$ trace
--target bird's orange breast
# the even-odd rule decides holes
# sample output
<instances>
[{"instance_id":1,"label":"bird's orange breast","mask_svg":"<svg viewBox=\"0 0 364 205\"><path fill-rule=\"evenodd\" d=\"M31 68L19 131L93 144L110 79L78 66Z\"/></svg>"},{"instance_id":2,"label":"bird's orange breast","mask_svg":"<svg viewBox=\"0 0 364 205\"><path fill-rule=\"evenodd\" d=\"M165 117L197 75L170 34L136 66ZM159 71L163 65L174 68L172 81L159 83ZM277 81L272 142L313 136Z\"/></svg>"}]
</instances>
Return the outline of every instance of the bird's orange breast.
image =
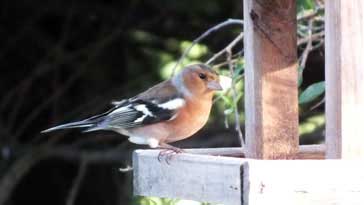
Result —
<instances>
[{"instance_id":1,"label":"bird's orange breast","mask_svg":"<svg viewBox=\"0 0 364 205\"><path fill-rule=\"evenodd\" d=\"M168 128L169 136L168 134L167 138L163 141L167 143L173 142L187 138L193 135L205 125L209 117L210 112L212 104L211 100L204 101L199 101L194 103L192 102L188 102L185 107L181 108L174 119L165 123Z\"/></svg>"}]
</instances>

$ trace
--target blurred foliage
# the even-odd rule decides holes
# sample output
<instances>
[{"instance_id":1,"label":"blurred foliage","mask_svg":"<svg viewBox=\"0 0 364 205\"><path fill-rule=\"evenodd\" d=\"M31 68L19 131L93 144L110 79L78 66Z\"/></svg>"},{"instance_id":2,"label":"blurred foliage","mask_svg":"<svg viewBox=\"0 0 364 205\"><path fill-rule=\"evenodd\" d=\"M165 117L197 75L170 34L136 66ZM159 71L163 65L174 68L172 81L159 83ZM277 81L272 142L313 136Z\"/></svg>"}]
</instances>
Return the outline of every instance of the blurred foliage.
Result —
<instances>
[{"instance_id":1,"label":"blurred foliage","mask_svg":"<svg viewBox=\"0 0 364 205\"><path fill-rule=\"evenodd\" d=\"M206 45L200 44L196 44L191 50L188 54L183 60L181 64L181 66L177 67L176 71L178 72L182 67L190 64L197 63L204 63L200 61L201 57L205 56L208 52L208 48ZM174 59L169 55L168 57L168 54L164 54L160 56L160 60L162 63L160 70L160 74L163 79L168 79L171 77L172 73L173 70L178 61L178 58ZM190 41L183 41L179 43L179 52L181 53L189 47L191 46L192 42Z\"/></svg>"},{"instance_id":2,"label":"blurred foliage","mask_svg":"<svg viewBox=\"0 0 364 205\"><path fill-rule=\"evenodd\" d=\"M324 81L323 81L316 83L312 84L308 87L300 94L299 99L299 103L302 104L308 103L313 101L323 94L325 90L325 85Z\"/></svg>"},{"instance_id":3,"label":"blurred foliage","mask_svg":"<svg viewBox=\"0 0 364 205\"><path fill-rule=\"evenodd\" d=\"M298 14L303 13L301 12L306 12L310 10L312 10L316 7L315 6L314 0L297 0L296 3L297 1L297 6Z\"/></svg>"},{"instance_id":4,"label":"blurred foliage","mask_svg":"<svg viewBox=\"0 0 364 205\"><path fill-rule=\"evenodd\" d=\"M215 100L217 101L216 106L218 110L222 110L225 117L225 127L229 129L229 124L232 124L235 120L233 113L234 113L236 109L236 105L238 105L239 107L238 112L239 110L240 116L240 123L243 124L245 119L244 116L244 106L239 106L244 104L244 80L243 76L244 70L244 62L243 58L239 58L237 62L234 65L234 71L233 76L231 76L231 75L228 68L221 67L219 72L223 75L232 77L233 81L233 83L238 93L237 97L234 99L231 89L229 91L225 92L218 92Z\"/></svg>"},{"instance_id":5,"label":"blurred foliage","mask_svg":"<svg viewBox=\"0 0 364 205\"><path fill-rule=\"evenodd\" d=\"M301 110L306 111L299 113L305 115L311 111L304 108L309 104L316 101L325 91L325 83L322 79L318 82L314 82L310 84L302 86L303 80L303 75L306 68L307 59L314 50L319 48L323 48L324 38L323 34L324 30L324 16L323 1L319 0L297 0L297 11L298 21L297 32L300 39L298 40L299 49L302 49L301 55L299 59L298 75L299 97L299 102ZM312 109L316 108L321 103L325 101L323 99L320 103L313 106ZM314 39L314 35L319 36Z\"/></svg>"},{"instance_id":6,"label":"blurred foliage","mask_svg":"<svg viewBox=\"0 0 364 205\"><path fill-rule=\"evenodd\" d=\"M312 133L316 131L317 129L322 127L325 123L325 117L323 113L319 113L321 114L316 114L307 118L302 122L301 123L299 127L299 132L300 136L304 136L304 135Z\"/></svg>"},{"instance_id":7,"label":"blurred foliage","mask_svg":"<svg viewBox=\"0 0 364 205\"><path fill-rule=\"evenodd\" d=\"M136 197L135 201L132 203L135 205L175 205L180 200L176 199L169 199L154 197Z\"/></svg>"},{"instance_id":8,"label":"blurred foliage","mask_svg":"<svg viewBox=\"0 0 364 205\"><path fill-rule=\"evenodd\" d=\"M203 202L198 202L190 200L184 200L172 199L153 197L135 197L133 204L134 205L217 205L219 204L214 204Z\"/></svg>"}]
</instances>

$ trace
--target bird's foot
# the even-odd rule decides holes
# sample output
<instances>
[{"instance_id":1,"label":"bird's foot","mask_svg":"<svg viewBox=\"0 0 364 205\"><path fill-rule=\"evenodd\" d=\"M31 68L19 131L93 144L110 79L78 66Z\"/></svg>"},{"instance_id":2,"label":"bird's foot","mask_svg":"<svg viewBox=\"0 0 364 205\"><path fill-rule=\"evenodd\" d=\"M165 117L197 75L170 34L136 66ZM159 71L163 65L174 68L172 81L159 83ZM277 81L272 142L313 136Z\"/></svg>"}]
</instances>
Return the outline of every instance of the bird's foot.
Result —
<instances>
[{"instance_id":1,"label":"bird's foot","mask_svg":"<svg viewBox=\"0 0 364 205\"><path fill-rule=\"evenodd\" d=\"M174 156L177 154L185 152L184 150L179 148L175 147L169 145L168 147L159 147L163 149L163 151L162 149L158 155L158 161L161 162L163 157L164 158L165 158L166 163L169 164L173 157Z\"/></svg>"}]
</instances>

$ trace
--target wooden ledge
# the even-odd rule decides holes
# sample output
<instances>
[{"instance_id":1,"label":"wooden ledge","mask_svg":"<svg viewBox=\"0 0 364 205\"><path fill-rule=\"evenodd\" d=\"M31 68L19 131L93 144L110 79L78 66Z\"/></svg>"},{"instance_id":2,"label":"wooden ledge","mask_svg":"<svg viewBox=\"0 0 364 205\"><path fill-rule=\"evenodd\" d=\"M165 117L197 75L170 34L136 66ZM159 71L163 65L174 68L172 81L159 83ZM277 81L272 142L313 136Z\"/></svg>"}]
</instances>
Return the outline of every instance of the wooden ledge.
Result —
<instances>
[{"instance_id":1,"label":"wooden ledge","mask_svg":"<svg viewBox=\"0 0 364 205\"><path fill-rule=\"evenodd\" d=\"M154 196L172 198L190 199L199 201L220 202L224 197L224 204L233 205L241 201L241 182L240 178L241 172L241 168L245 161L241 158L218 156L213 156L210 154L235 154L237 150L231 150L224 148L218 149L192 149L187 151L193 153L183 153L174 155L169 164L164 160L158 161L159 150L136 150L133 154L134 194L144 196Z\"/></svg>"},{"instance_id":2,"label":"wooden ledge","mask_svg":"<svg viewBox=\"0 0 364 205\"><path fill-rule=\"evenodd\" d=\"M185 149L186 153L185 153L181 155L187 154L210 155L214 156L227 157L231 157L244 158L244 151L242 148L238 147L231 147L227 148L205 148L189 149ZM323 144L318 144L316 145L301 145L299 148L299 152L295 158L296 159L325 159L325 145ZM153 150L147 149L149 150L142 150L143 152L157 154L161 151L159 150Z\"/></svg>"},{"instance_id":3,"label":"wooden ledge","mask_svg":"<svg viewBox=\"0 0 364 205\"><path fill-rule=\"evenodd\" d=\"M301 146L299 156L306 160L256 160L243 158L222 156L221 155L241 155L241 148L192 149L186 150L190 153L176 154L168 165L164 160L158 161L159 150L136 150L133 155L134 177L134 195L188 199L206 202L221 203L228 205L253 204L297 204L339 204L343 202L347 204L361 204L364 200L364 161L324 160L310 160L306 157L317 159L322 159L324 155L324 146Z\"/></svg>"}]
</instances>

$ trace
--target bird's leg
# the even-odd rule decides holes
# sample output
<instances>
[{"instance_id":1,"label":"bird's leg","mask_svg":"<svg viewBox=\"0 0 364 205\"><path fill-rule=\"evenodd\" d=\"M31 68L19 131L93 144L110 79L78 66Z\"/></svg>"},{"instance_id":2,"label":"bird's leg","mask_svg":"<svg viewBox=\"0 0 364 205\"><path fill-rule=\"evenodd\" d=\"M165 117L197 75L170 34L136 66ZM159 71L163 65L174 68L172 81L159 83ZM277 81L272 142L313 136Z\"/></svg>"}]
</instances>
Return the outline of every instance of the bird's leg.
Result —
<instances>
[{"instance_id":1,"label":"bird's leg","mask_svg":"<svg viewBox=\"0 0 364 205\"><path fill-rule=\"evenodd\" d=\"M158 160L161 161L161 158L165 156L167 158L165 159L167 164L171 164L169 163L172 158L174 154L182 153L185 152L184 150L173 146L166 143L159 143L159 144L158 148L163 149L159 154L158 156Z\"/></svg>"},{"instance_id":2,"label":"bird's leg","mask_svg":"<svg viewBox=\"0 0 364 205\"><path fill-rule=\"evenodd\" d=\"M185 152L183 149L176 147L175 147L171 145L166 143L160 142L158 148L166 150L170 150L176 153L180 153Z\"/></svg>"}]
</instances>

